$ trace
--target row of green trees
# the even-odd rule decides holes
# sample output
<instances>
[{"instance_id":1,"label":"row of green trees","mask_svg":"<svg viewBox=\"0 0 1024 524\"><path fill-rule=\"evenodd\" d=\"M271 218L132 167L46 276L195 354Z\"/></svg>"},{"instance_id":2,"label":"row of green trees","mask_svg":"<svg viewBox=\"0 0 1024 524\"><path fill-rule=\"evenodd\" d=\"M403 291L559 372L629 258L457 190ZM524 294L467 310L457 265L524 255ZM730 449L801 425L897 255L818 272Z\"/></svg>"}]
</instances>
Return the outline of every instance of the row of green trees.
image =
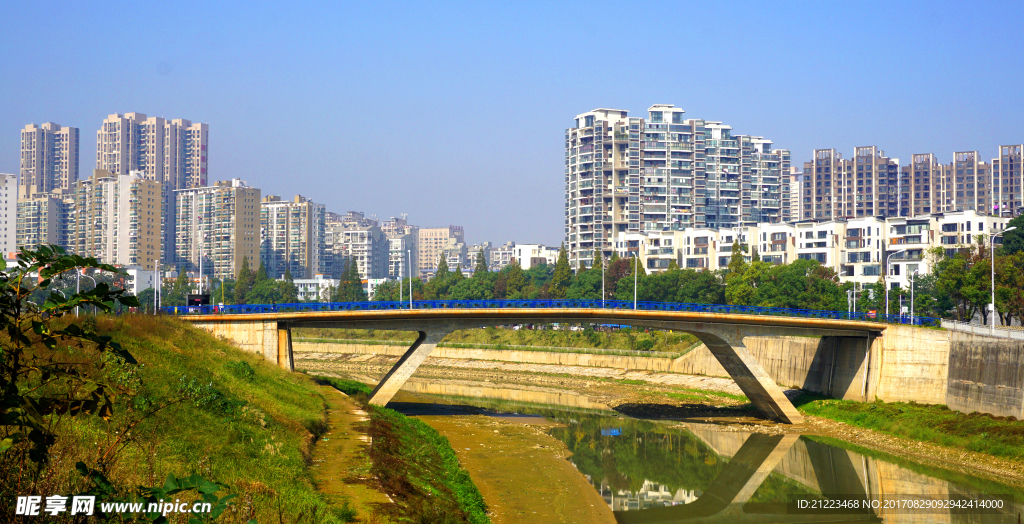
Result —
<instances>
[{"instance_id":1,"label":"row of green trees","mask_svg":"<svg viewBox=\"0 0 1024 524\"><path fill-rule=\"evenodd\" d=\"M213 279L205 291L210 294L212 303L237 304L280 304L300 302L297 287L288 268L281 281L269 278L262 260L256 270L252 270L247 258L244 257L237 280L223 280ZM340 284L329 288L322 299L334 302L353 301L364 301L368 299L362 285L355 258L345 261ZM173 285L164 288L161 303L165 307L186 306L187 295L197 292L197 288L190 280L186 272L181 269ZM139 301L147 311L154 302L154 289L149 289L139 294Z\"/></svg>"},{"instance_id":2,"label":"row of green trees","mask_svg":"<svg viewBox=\"0 0 1024 524\"><path fill-rule=\"evenodd\" d=\"M666 272L648 275L643 267L634 267L634 258L603 258L599 251L594 254L595 265L573 274L563 245L555 265L540 264L525 270L514 262L497 272L489 271L483 254L479 252L472 277L465 276L460 268L450 269L443 257L434 278L426 281L417 278L386 282L376 288L374 300L387 301L408 300L411 288L414 300L563 299L599 299L633 300L635 280L638 301L679 302L845 311L852 291L856 299L856 311L885 311L885 284L880 276L877 282L862 287L840 282L835 271L810 260L799 260L781 266L761 261L755 248L749 256L735 243L728 268L718 271L681 269L673 262ZM912 294L910 288L890 289L889 314L898 314L913 298L915 315L971 320L977 316L989 322L987 306L991 299L991 259L986 237L978 236L973 243L950 256L941 247L927 253L931 273L915 275ZM1007 233L995 259L997 313L1003 323L1024 319L1024 215L1009 222L1020 229ZM230 304L298 302L297 290L289 272L281 282L268 278L262 264L252 272L246 259L237 281L213 282L214 301ZM319 299L334 302L367 300L354 257L346 261L340 284ZM171 290L165 290L164 305L184 305L185 294L190 293L188 280L182 274ZM152 303L152 294L139 296L143 304Z\"/></svg>"},{"instance_id":3,"label":"row of green trees","mask_svg":"<svg viewBox=\"0 0 1024 524\"><path fill-rule=\"evenodd\" d=\"M681 269L673 261L667 271L648 275L643 267L635 267L633 258L613 257L607 261L596 251L594 266L572 274L564 245L554 266L543 264L524 270L514 262L498 272L489 272L481 254L472 277L466 277L459 268L451 272L443 259L434 278L426 283L414 278L411 288L414 300L549 299L633 300L636 281L636 298L641 301L676 302L845 311L850 307L850 293L856 298L854 310L885 312L885 283L881 277L874 283L864 286L840 282L836 272L811 260L797 260L789 264L777 265L762 261L755 249L748 258L739 245L734 244L729 268L718 271ZM987 307L991 294L991 260L985 238L978 237L973 245L960 249L951 257L941 247L927 252L932 273L915 275L912 294L909 287L889 290L889 314L898 314L913 301L915 315L969 320L980 314L987 323ZM996 308L1002 323L1024 319L1024 240L1018 244L1008 243L996 252ZM377 287L374 300L408 300L410 282L405 278L401 283L390 282Z\"/></svg>"}]
</instances>

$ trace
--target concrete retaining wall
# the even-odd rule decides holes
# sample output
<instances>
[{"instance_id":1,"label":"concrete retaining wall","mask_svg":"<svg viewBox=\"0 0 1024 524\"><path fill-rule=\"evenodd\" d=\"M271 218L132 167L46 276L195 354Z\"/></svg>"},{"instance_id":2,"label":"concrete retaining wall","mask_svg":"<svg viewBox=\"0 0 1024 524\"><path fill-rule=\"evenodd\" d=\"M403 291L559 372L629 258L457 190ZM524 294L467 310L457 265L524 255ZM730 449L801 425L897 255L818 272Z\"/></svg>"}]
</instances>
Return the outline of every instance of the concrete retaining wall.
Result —
<instances>
[{"instance_id":1,"label":"concrete retaining wall","mask_svg":"<svg viewBox=\"0 0 1024 524\"><path fill-rule=\"evenodd\" d=\"M888 401L910 401L927 404L945 404L949 377L951 331L917 328L906 326L890 326L876 343L872 350L872 360L873 372L872 381L878 385L870 397Z\"/></svg>"},{"instance_id":2,"label":"concrete retaining wall","mask_svg":"<svg viewBox=\"0 0 1024 524\"><path fill-rule=\"evenodd\" d=\"M952 337L949 374L949 385L945 403L952 409L967 412L976 411L1024 419L1024 341L1008 340L950 330Z\"/></svg>"},{"instance_id":3,"label":"concrete retaining wall","mask_svg":"<svg viewBox=\"0 0 1024 524\"><path fill-rule=\"evenodd\" d=\"M471 359L574 366L599 367L619 369L697 374L687 371L683 364L679 364L680 359L673 360L668 358L554 352L536 351L438 347L431 353L431 357L442 358ZM394 356L401 356L409 346L387 345L318 343L294 341L295 351L309 352L363 354L376 354ZM722 369L723 376L729 377Z\"/></svg>"}]
</instances>

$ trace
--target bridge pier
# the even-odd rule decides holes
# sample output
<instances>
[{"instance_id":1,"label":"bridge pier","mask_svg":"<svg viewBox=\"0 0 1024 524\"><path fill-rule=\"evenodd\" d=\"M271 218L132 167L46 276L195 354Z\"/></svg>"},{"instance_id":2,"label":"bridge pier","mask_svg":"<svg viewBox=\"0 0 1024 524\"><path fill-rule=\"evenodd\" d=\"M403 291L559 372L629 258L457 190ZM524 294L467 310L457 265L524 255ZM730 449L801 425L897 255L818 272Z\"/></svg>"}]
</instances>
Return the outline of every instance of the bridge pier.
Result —
<instances>
[{"instance_id":1,"label":"bridge pier","mask_svg":"<svg viewBox=\"0 0 1024 524\"><path fill-rule=\"evenodd\" d=\"M690 331L702 341L757 409L769 417L788 424L799 424L805 422L803 417L780 388L743 344L741 336L729 337L724 334L715 334L705 331Z\"/></svg>"},{"instance_id":2,"label":"bridge pier","mask_svg":"<svg viewBox=\"0 0 1024 524\"><path fill-rule=\"evenodd\" d=\"M387 374L381 380L371 393L369 403L374 405L385 406L434 349L443 338L453 330L449 328L436 328L418 331L419 335L416 340Z\"/></svg>"}]
</instances>

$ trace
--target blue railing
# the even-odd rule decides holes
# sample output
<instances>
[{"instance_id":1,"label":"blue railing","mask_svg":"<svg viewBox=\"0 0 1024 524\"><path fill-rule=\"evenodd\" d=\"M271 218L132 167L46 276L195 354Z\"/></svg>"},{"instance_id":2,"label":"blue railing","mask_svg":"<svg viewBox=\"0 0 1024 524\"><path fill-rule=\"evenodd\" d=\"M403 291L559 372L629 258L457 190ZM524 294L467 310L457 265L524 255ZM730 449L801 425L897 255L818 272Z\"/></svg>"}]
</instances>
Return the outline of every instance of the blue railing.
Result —
<instances>
[{"instance_id":1,"label":"blue railing","mask_svg":"<svg viewBox=\"0 0 1024 524\"><path fill-rule=\"evenodd\" d=\"M637 302L636 309L650 311L679 311L730 314L746 314L844 320L858 320L928 326L940 326L939 318L876 313L835 311L748 306L662 302ZM369 310L398 310L411 308L409 302L387 301L369 301L363 302L256 304L217 306L165 307L161 311L170 314L238 314ZM623 309L633 309L633 301L602 300L429 300L412 302L412 309L462 308L467 309L542 308Z\"/></svg>"}]
</instances>

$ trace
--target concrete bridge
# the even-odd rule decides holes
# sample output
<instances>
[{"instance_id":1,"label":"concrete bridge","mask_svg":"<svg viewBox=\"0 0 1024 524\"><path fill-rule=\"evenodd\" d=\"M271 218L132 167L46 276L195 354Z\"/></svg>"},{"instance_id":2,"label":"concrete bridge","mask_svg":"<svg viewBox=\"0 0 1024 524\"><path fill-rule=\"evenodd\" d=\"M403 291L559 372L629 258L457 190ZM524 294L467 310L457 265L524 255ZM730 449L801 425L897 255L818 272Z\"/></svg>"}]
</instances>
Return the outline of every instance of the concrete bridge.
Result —
<instances>
[{"instance_id":1,"label":"concrete bridge","mask_svg":"<svg viewBox=\"0 0 1024 524\"><path fill-rule=\"evenodd\" d=\"M216 335L229 339L244 349L265 355L266 359L290 370L294 369L290 329L300 327L416 331L420 335L372 392L370 402L377 405L385 405L446 335L456 330L518 324L608 324L687 332L699 338L746 395L757 409L770 418L789 424L801 423L803 418L776 383L743 344L746 337L794 335L841 338L844 346L863 347L864 362L869 359L872 345L886 329L886 324L853 320L792 317L686 311L566 308L491 308L479 309L440 308L434 309L345 310L238 314L208 314L186 315L181 317Z\"/></svg>"}]
</instances>

